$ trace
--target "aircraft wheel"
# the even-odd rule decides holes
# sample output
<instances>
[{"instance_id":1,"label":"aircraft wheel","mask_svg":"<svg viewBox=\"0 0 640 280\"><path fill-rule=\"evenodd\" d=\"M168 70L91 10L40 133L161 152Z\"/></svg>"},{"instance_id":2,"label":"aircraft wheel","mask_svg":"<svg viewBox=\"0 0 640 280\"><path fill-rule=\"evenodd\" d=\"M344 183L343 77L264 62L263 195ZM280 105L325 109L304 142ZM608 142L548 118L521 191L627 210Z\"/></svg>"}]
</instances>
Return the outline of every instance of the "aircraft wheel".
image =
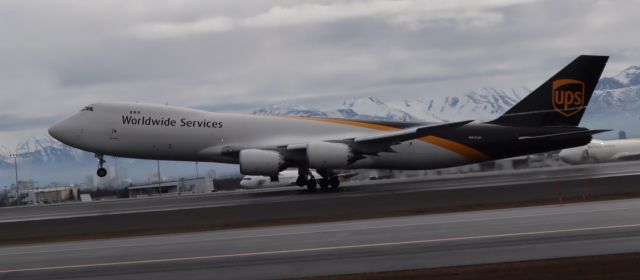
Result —
<instances>
[{"instance_id":1,"label":"aircraft wheel","mask_svg":"<svg viewBox=\"0 0 640 280\"><path fill-rule=\"evenodd\" d=\"M100 177L105 177L107 175L107 171L106 169L101 167L101 169L100 167L97 171L97 175Z\"/></svg>"},{"instance_id":2,"label":"aircraft wheel","mask_svg":"<svg viewBox=\"0 0 640 280\"><path fill-rule=\"evenodd\" d=\"M340 179L339 181L338 177L334 176L329 179L329 183L333 189L337 189L340 185Z\"/></svg>"},{"instance_id":3,"label":"aircraft wheel","mask_svg":"<svg viewBox=\"0 0 640 280\"><path fill-rule=\"evenodd\" d=\"M307 188L311 191L315 191L317 186L316 180L314 179L309 179L306 184Z\"/></svg>"},{"instance_id":4,"label":"aircraft wheel","mask_svg":"<svg viewBox=\"0 0 640 280\"><path fill-rule=\"evenodd\" d=\"M329 181L326 179L324 178L320 178L322 179L319 179L318 183L322 190L327 190L329 185Z\"/></svg>"},{"instance_id":5,"label":"aircraft wheel","mask_svg":"<svg viewBox=\"0 0 640 280\"><path fill-rule=\"evenodd\" d=\"M301 187L306 185L308 180L302 176L299 176L296 181L296 184Z\"/></svg>"}]
</instances>

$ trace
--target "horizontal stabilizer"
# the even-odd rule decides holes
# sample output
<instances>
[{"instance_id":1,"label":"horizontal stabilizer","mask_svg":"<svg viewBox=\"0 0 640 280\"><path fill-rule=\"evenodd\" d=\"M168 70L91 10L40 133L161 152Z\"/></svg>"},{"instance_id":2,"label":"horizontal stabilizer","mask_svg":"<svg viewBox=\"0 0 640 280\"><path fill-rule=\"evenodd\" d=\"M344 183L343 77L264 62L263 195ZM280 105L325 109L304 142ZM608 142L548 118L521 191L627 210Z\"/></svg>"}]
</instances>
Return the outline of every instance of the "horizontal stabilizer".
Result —
<instances>
[{"instance_id":1,"label":"horizontal stabilizer","mask_svg":"<svg viewBox=\"0 0 640 280\"><path fill-rule=\"evenodd\" d=\"M599 130L593 130L577 131L561 133L551 134L540 135L528 136L522 136L517 139L523 141L534 140L551 140L559 138L572 137L584 135L593 135L605 132L612 131L610 130L603 129Z\"/></svg>"}]
</instances>

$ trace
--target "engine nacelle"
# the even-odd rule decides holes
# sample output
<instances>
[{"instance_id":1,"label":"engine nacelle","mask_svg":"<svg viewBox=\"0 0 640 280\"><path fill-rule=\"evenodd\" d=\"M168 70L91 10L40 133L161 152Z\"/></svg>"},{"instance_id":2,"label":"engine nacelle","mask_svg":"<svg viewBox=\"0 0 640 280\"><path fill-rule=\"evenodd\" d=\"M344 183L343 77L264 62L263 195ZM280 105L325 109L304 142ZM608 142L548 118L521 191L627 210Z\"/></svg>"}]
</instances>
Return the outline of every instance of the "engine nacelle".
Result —
<instances>
[{"instance_id":1,"label":"engine nacelle","mask_svg":"<svg viewBox=\"0 0 640 280\"><path fill-rule=\"evenodd\" d=\"M277 176L279 172L285 168L285 161L283 157L280 153L274 151L255 149L248 149L244 150L241 150L239 156L240 170L242 174L247 175Z\"/></svg>"},{"instance_id":2,"label":"engine nacelle","mask_svg":"<svg viewBox=\"0 0 640 280\"><path fill-rule=\"evenodd\" d=\"M345 168L350 164L353 157L353 154L350 147L346 144L325 142L312 142L307 145L307 157L310 168L319 169L338 169Z\"/></svg>"}]
</instances>

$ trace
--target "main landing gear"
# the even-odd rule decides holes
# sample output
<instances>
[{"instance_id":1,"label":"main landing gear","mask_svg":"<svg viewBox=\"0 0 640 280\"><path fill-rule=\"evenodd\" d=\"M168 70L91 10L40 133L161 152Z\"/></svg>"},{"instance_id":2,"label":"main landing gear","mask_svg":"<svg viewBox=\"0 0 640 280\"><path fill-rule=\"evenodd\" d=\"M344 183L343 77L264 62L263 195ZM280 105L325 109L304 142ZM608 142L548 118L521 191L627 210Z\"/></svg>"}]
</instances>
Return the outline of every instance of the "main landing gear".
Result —
<instances>
[{"instance_id":1,"label":"main landing gear","mask_svg":"<svg viewBox=\"0 0 640 280\"><path fill-rule=\"evenodd\" d=\"M103 166L104 163L106 162L103 157L105 157L101 154L97 154L93 155L95 156L98 162L99 167L97 170L97 175L100 177L104 177L107 175L107 171Z\"/></svg>"},{"instance_id":2,"label":"main landing gear","mask_svg":"<svg viewBox=\"0 0 640 280\"><path fill-rule=\"evenodd\" d=\"M333 190L337 190L340 184L340 181L334 172L327 170L318 170L318 174L322 177L317 179L316 179L310 171L306 168L299 168L298 175L299 175L296 181L296 184L301 187L306 186L309 191L315 191L318 185L324 191L331 189Z\"/></svg>"},{"instance_id":3,"label":"main landing gear","mask_svg":"<svg viewBox=\"0 0 640 280\"><path fill-rule=\"evenodd\" d=\"M321 188L323 190L328 190L329 188L333 189L337 189L339 187L340 183L339 178L338 180L337 176L332 176L328 177L322 177L322 178L318 180L318 184Z\"/></svg>"}]
</instances>

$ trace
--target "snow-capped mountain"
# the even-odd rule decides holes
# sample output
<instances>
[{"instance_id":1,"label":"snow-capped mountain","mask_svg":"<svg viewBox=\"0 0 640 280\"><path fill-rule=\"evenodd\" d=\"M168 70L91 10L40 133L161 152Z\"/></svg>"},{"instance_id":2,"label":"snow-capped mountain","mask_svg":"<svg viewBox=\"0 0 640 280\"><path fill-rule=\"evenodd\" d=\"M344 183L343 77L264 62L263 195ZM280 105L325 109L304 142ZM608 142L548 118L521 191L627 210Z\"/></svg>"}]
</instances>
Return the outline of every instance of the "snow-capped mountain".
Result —
<instances>
[{"instance_id":1,"label":"snow-capped mountain","mask_svg":"<svg viewBox=\"0 0 640 280\"><path fill-rule=\"evenodd\" d=\"M520 90L502 91L491 88L484 89L457 96L449 96L441 98L436 97L427 99L407 100L396 100L384 101L378 98L371 97L361 98L352 98L345 101L336 109L324 111L318 109L295 105L280 104L257 110L253 114L270 115L310 116L319 117L330 117L354 119L367 119L397 121L415 121L438 122L462 120L468 119L489 120L502 113L512 106L528 93L525 89Z\"/></svg>"},{"instance_id":2,"label":"snow-capped mountain","mask_svg":"<svg viewBox=\"0 0 640 280\"><path fill-rule=\"evenodd\" d=\"M264 115L300 116L315 117L329 117L328 113L323 112L320 110L299 105L281 104L276 104L270 106L266 108L259 109L254 111L253 114Z\"/></svg>"},{"instance_id":3,"label":"snow-capped mountain","mask_svg":"<svg viewBox=\"0 0 640 280\"><path fill-rule=\"evenodd\" d=\"M493 119L502 114L528 94L530 90L522 89L504 91L491 88L485 88L481 90L460 95L454 95L413 100L383 100L371 97L349 99L333 110L322 110L294 105L281 104L254 111L254 114L275 115L313 116L361 119L369 119L395 121L422 121L429 122L458 121L471 119L485 121ZM614 76L601 79L593 96L582 121L581 125L593 128L603 128L615 130L624 130L632 137L640 137L640 66L632 66ZM606 139L615 137L616 133L600 134L600 138Z\"/></svg>"},{"instance_id":4,"label":"snow-capped mountain","mask_svg":"<svg viewBox=\"0 0 640 280\"><path fill-rule=\"evenodd\" d=\"M0 147L0 167L3 164L13 165L13 159L8 156L13 153L20 153L20 161L23 162L53 164L68 164L73 162L80 163L86 162L88 160L94 161L91 154L71 147L63 144L50 137L39 138L31 137L18 145L13 150L6 147Z\"/></svg>"},{"instance_id":5,"label":"snow-capped mountain","mask_svg":"<svg viewBox=\"0 0 640 280\"><path fill-rule=\"evenodd\" d=\"M604 128L616 130L625 130L630 137L640 137L640 66L631 66L614 76L601 79L585 114L582 124L594 128Z\"/></svg>"},{"instance_id":6,"label":"snow-capped mountain","mask_svg":"<svg viewBox=\"0 0 640 280\"><path fill-rule=\"evenodd\" d=\"M0 153L0 169L7 168L11 166L12 164L12 160L8 155L11 153L8 151L3 151L1 155Z\"/></svg>"},{"instance_id":7,"label":"snow-capped mountain","mask_svg":"<svg viewBox=\"0 0 640 280\"><path fill-rule=\"evenodd\" d=\"M19 180L34 180L44 186L52 182L75 183L85 184L90 177L92 182L97 183L101 181L95 176L97 162L92 153L79 150L63 144L47 136L42 138L30 138L11 149L4 147L0 147L0 187L13 185L15 181L14 164L14 159L8 156L12 153L18 153L22 156L17 160L19 168ZM144 182L149 178L149 174L155 172L157 167L156 161L105 157L106 162L105 167L109 169L109 174L104 181L113 183L113 177L116 172L116 165L121 180ZM195 175L194 163L184 162L170 162L164 161L162 165L164 177L175 178ZM213 166L207 163L200 163L200 174L204 174L207 170L215 169L221 174L235 172L233 168L226 166Z\"/></svg>"},{"instance_id":8,"label":"snow-capped mountain","mask_svg":"<svg viewBox=\"0 0 640 280\"><path fill-rule=\"evenodd\" d=\"M600 80L597 89L602 90L607 90L618 89L640 85L640 66L632 66L612 77L607 77Z\"/></svg>"},{"instance_id":9,"label":"snow-capped mountain","mask_svg":"<svg viewBox=\"0 0 640 280\"><path fill-rule=\"evenodd\" d=\"M47 163L52 163L81 162L88 160L93 160L92 154L65 145L50 137L40 138L31 137L17 146L15 152L21 154L24 160Z\"/></svg>"},{"instance_id":10,"label":"snow-capped mountain","mask_svg":"<svg viewBox=\"0 0 640 280\"><path fill-rule=\"evenodd\" d=\"M13 149L6 147L0 147L0 186L12 184L15 180L14 167L14 159L9 157L10 154L15 153L21 154L18 159L19 173L20 180L26 179L39 181L46 184L53 181L70 182L81 182L86 174L89 174L96 164L91 153L84 152L61 143L52 138L48 137L38 138L32 137L19 144Z\"/></svg>"},{"instance_id":11,"label":"snow-capped mountain","mask_svg":"<svg viewBox=\"0 0 640 280\"><path fill-rule=\"evenodd\" d=\"M590 106L591 112L595 115L607 115L613 113L618 114L622 113L629 116L640 116L640 66L632 66L612 77L601 79L598 85L598 89L594 95Z\"/></svg>"}]
</instances>

